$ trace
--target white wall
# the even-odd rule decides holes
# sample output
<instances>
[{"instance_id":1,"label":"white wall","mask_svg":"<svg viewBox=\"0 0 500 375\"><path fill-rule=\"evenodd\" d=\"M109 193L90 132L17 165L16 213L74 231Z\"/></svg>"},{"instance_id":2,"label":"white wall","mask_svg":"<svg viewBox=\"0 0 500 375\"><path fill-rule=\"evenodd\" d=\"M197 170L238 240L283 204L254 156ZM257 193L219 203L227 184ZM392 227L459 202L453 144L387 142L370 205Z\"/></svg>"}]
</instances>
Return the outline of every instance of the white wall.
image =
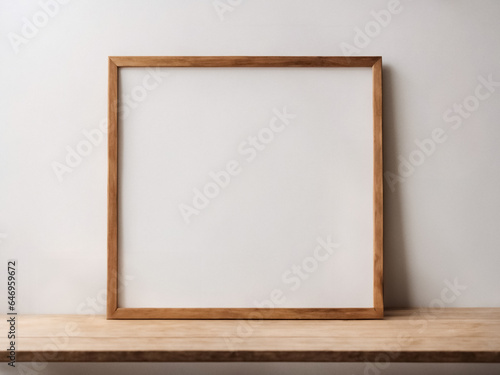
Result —
<instances>
[{"instance_id":1,"label":"white wall","mask_svg":"<svg viewBox=\"0 0 500 375\"><path fill-rule=\"evenodd\" d=\"M500 84L484 87L483 80L500 81L500 50L498 46L500 3L496 1L403 1L393 10L391 1L262 0L244 1L219 17L212 1L177 0L173 1L71 1L47 10L53 15L45 20L37 1L3 0L0 5L0 174L1 178L0 215L1 265L9 258L19 259L19 309L21 313L104 313L106 269L106 139L97 140L95 147L58 180L52 163L66 164L67 148L75 149L85 138L82 132L97 129L106 117L107 83L107 55L343 55L348 42L358 55L382 55L384 60L384 133L385 172L393 173L385 191L385 301L387 306L500 306L498 267L500 263L500 173L497 166L500 161ZM395 13L377 29L374 13L390 7ZM430 155L419 154L416 142L433 137L442 143L426 141ZM457 289L454 297L443 292L450 281L467 287ZM374 36L362 41L357 30L366 28ZM361 367L347 367L339 370L362 373ZM42 26L34 29L26 26L26 18ZM6 309L5 298L0 299L0 312ZM18 40L18 51L13 47L12 38ZM289 365L290 370L302 371L295 365ZM418 166L408 166L410 157ZM400 165L402 174L395 179Z\"/></svg>"}]
</instances>

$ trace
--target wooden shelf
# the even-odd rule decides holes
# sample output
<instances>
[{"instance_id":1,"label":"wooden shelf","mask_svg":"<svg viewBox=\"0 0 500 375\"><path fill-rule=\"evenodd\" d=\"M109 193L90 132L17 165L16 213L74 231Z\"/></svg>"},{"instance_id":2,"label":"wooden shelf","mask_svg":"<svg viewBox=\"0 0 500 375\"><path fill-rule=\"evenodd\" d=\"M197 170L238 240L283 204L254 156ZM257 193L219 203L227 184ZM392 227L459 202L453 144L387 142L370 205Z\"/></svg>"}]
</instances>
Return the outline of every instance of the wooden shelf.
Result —
<instances>
[{"instance_id":1,"label":"wooden shelf","mask_svg":"<svg viewBox=\"0 0 500 375\"><path fill-rule=\"evenodd\" d=\"M371 361L416 362L500 362L500 308L466 308L462 309L409 309L387 310L385 320L339 320L333 321L301 320L247 321L217 320L106 320L104 316L68 315L17 315L17 362L37 361L70 362L130 362L149 361L153 362L212 361L253 361L348 362ZM0 345L4 350L9 347L7 338L8 324L5 316L2 316ZM4 354L0 361L9 361Z\"/></svg>"}]
</instances>

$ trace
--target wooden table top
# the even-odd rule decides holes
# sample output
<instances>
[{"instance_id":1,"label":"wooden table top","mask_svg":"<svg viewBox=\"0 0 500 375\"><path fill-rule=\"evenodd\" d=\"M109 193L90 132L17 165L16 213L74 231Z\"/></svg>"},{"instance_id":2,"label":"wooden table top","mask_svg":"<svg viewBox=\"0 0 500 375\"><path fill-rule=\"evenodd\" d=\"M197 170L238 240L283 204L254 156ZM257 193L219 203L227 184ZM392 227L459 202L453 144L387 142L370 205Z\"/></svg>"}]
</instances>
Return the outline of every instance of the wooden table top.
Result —
<instances>
[{"instance_id":1,"label":"wooden table top","mask_svg":"<svg viewBox=\"0 0 500 375\"><path fill-rule=\"evenodd\" d=\"M387 310L384 320L270 320L266 321L224 320L107 320L101 315L17 315L16 338L16 362L38 361L59 362L171 362L195 361L218 362L233 361L342 362L376 361L413 362L500 362L500 308L460 308L456 309L401 309ZM0 346L4 350L10 347L7 333L9 329L8 316L4 315L0 325ZM9 361L8 356L2 355L0 361Z\"/></svg>"}]
</instances>

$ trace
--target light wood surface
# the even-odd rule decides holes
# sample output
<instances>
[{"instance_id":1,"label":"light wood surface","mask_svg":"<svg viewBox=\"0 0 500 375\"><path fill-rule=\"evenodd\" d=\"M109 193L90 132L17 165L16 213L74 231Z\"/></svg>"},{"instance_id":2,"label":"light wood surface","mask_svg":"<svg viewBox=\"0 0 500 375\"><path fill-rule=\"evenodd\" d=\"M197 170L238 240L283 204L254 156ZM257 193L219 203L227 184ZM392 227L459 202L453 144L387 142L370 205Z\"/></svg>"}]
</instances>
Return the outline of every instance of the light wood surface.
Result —
<instances>
[{"instance_id":1,"label":"light wood surface","mask_svg":"<svg viewBox=\"0 0 500 375\"><path fill-rule=\"evenodd\" d=\"M109 145L108 182L108 282L107 319L245 319L254 314L266 319L380 319L384 316L383 301L383 176L382 153L382 57L304 56L130 56L118 57L109 57L108 106ZM118 235L118 185L119 181L118 170L118 84L118 71L120 67L293 67L315 67L319 68L346 67L371 67L373 78L373 131L374 137L373 150L374 154L373 169L373 215L374 225L373 262L374 271L373 284L373 308L331 308L327 309L295 308L269 309L246 308L120 308L118 297L118 256L119 252Z\"/></svg>"},{"instance_id":2,"label":"light wood surface","mask_svg":"<svg viewBox=\"0 0 500 375\"><path fill-rule=\"evenodd\" d=\"M383 152L382 125L383 121L382 108L382 59L381 57L374 62L372 69L373 79L373 151L374 155L373 164L373 211L374 249L373 253L374 273L374 307L381 317L383 316Z\"/></svg>"},{"instance_id":3,"label":"light wood surface","mask_svg":"<svg viewBox=\"0 0 500 375\"><path fill-rule=\"evenodd\" d=\"M58 315L18 316L17 362L38 361L73 362L150 361L154 362L181 361L268 361L334 362L381 361L388 359L395 362L500 362L500 308L462 309L419 309L387 310L384 320L272 320L254 321L232 320L106 320L105 316L75 315ZM1 332L7 332L6 316L2 316L0 327ZM0 346L8 348L6 334L0 337ZM7 356L1 356L2 361L7 361Z\"/></svg>"},{"instance_id":4,"label":"light wood surface","mask_svg":"<svg viewBox=\"0 0 500 375\"><path fill-rule=\"evenodd\" d=\"M108 219L107 234L108 248L107 271L107 305L108 319L110 313L116 310L118 302L117 300L118 280L118 68L111 58L108 62Z\"/></svg>"},{"instance_id":5,"label":"light wood surface","mask_svg":"<svg viewBox=\"0 0 500 375\"><path fill-rule=\"evenodd\" d=\"M377 56L358 56L354 57L332 56L111 56L110 59L119 67L371 67L381 59Z\"/></svg>"},{"instance_id":6,"label":"light wood surface","mask_svg":"<svg viewBox=\"0 0 500 375\"><path fill-rule=\"evenodd\" d=\"M383 317L383 310L376 310L373 308L118 308L111 316L112 319L212 319L379 319Z\"/></svg>"}]
</instances>

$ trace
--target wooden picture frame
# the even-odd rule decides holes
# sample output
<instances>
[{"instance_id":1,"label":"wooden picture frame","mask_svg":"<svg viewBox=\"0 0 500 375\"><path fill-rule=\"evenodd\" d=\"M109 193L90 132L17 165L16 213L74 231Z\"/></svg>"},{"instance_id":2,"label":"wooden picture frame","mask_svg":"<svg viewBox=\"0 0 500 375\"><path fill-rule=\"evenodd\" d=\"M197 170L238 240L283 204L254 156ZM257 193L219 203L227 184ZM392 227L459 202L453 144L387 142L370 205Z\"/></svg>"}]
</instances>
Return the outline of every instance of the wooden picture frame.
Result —
<instances>
[{"instance_id":1,"label":"wooden picture frame","mask_svg":"<svg viewBox=\"0 0 500 375\"><path fill-rule=\"evenodd\" d=\"M108 142L108 266L107 293L107 319L254 319L258 318L271 319L378 319L383 318L383 166L382 141L382 57L296 57L266 56L222 56L208 57L204 56L188 57L144 57L109 57ZM118 258L119 254L118 233L118 186L119 182L118 169L118 83L118 70L123 67L289 67L367 67L372 69L373 83L373 308L275 308L271 309L261 308L119 308L118 297Z\"/></svg>"}]
</instances>

